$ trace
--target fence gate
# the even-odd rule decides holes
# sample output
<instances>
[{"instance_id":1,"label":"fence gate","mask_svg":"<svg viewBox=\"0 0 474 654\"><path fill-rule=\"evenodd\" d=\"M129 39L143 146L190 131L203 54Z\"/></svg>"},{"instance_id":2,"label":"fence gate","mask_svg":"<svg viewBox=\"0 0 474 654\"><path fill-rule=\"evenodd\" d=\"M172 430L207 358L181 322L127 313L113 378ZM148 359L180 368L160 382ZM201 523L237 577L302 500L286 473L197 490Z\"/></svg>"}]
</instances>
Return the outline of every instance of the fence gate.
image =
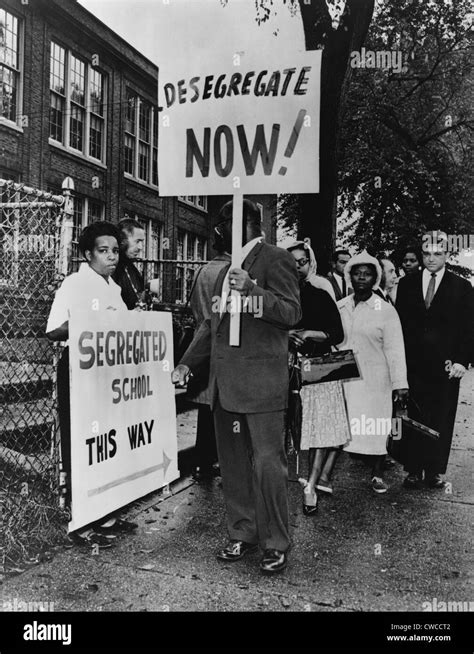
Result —
<instances>
[{"instance_id":1,"label":"fence gate","mask_svg":"<svg viewBox=\"0 0 474 654\"><path fill-rule=\"evenodd\" d=\"M66 258L61 236L65 234L62 223L64 216L65 198L0 179L0 500L2 504L3 526L2 559L7 570L21 561L36 555L46 546L53 544L64 530L60 523L65 518L59 506L55 371L58 348L45 338L45 330L47 318L55 290L66 272L65 267Z\"/></svg>"}]
</instances>

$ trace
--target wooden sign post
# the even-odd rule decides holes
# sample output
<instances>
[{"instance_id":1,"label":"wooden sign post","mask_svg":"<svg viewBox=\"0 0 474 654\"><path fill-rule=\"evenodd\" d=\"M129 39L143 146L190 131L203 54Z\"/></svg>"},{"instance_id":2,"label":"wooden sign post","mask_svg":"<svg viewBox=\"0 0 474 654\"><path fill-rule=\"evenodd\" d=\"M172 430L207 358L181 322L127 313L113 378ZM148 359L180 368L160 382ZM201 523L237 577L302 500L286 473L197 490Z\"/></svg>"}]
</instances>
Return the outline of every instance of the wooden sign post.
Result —
<instances>
[{"instance_id":1,"label":"wooden sign post","mask_svg":"<svg viewBox=\"0 0 474 654\"><path fill-rule=\"evenodd\" d=\"M232 233L232 257L231 268L242 268L242 243L243 209L243 195L239 193L234 195L233 200ZM229 343L232 346L240 346L241 303L240 292L231 289L231 294L233 301L231 301Z\"/></svg>"}]
</instances>

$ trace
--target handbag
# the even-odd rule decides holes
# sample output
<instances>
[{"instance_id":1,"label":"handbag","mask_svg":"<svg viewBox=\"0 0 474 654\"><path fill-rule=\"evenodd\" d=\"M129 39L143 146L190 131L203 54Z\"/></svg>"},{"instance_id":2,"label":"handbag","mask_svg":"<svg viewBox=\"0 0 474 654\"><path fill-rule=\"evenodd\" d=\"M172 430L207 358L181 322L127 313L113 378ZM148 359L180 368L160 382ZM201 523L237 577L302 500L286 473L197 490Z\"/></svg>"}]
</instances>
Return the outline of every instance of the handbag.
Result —
<instances>
[{"instance_id":1,"label":"handbag","mask_svg":"<svg viewBox=\"0 0 474 654\"><path fill-rule=\"evenodd\" d=\"M361 375L359 366L353 350L349 349L347 350L339 350L316 357L301 357L300 367L302 385L315 384L336 381L347 381L361 379Z\"/></svg>"},{"instance_id":2,"label":"handbag","mask_svg":"<svg viewBox=\"0 0 474 654\"><path fill-rule=\"evenodd\" d=\"M399 423L399 430L394 434L392 430L387 439L387 452L393 459L404 465L410 464L415 469L423 469L427 459L427 451L431 443L436 442L440 437L440 433L406 416L403 416Z\"/></svg>"},{"instance_id":3,"label":"handbag","mask_svg":"<svg viewBox=\"0 0 474 654\"><path fill-rule=\"evenodd\" d=\"M430 446L440 438L440 433L425 425L418 421L411 418L406 415L402 415L398 421L396 430L392 430L388 436L386 445L388 454L394 459L405 466L409 464L415 469L423 469L426 462ZM419 413L419 409L411 397L409 401L413 405Z\"/></svg>"}]
</instances>

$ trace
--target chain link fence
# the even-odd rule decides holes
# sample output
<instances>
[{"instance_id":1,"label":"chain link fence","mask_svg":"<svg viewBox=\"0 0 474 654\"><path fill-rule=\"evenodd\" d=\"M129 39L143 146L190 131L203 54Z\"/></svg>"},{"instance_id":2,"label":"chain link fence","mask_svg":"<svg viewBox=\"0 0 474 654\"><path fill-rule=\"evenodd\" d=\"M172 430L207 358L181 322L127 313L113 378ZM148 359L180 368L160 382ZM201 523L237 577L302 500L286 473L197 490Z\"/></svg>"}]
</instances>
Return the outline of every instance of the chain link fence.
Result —
<instances>
[{"instance_id":1,"label":"chain link fence","mask_svg":"<svg viewBox=\"0 0 474 654\"><path fill-rule=\"evenodd\" d=\"M66 257L61 239L66 233L62 226L65 198L0 179L0 487L0 499L2 510L2 535L1 551L4 566L7 570L36 555L64 535L66 516L59 503L58 472L58 430L56 422L56 363L59 350L45 338L46 323L54 292L64 277Z\"/></svg>"},{"instance_id":2,"label":"chain link fence","mask_svg":"<svg viewBox=\"0 0 474 654\"><path fill-rule=\"evenodd\" d=\"M72 240L73 223L67 196L57 196L0 178L0 508L2 520L0 552L5 571L21 568L26 561L34 561L53 545L64 540L69 515L62 499L60 480L59 426L57 417L56 368L61 351L60 346L49 341L45 335L46 324L54 294L66 275L77 270L80 264L76 243ZM175 344L179 343L186 327L193 325L192 313L187 303L196 272L204 261L162 260L145 260L137 264L146 280L158 279L158 291L153 300L152 309L172 311Z\"/></svg>"}]
</instances>

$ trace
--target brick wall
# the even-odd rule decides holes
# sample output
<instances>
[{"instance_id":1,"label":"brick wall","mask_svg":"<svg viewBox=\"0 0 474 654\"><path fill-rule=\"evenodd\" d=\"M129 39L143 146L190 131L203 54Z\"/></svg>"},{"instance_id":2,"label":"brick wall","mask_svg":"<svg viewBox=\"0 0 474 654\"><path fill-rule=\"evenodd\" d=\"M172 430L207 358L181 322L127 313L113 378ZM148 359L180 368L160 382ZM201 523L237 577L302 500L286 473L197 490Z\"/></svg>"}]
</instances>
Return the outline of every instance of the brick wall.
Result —
<instances>
[{"instance_id":1,"label":"brick wall","mask_svg":"<svg viewBox=\"0 0 474 654\"><path fill-rule=\"evenodd\" d=\"M157 67L97 19L74 0L35 0L24 6L17 0L2 0L2 5L21 19L24 32L23 72L23 114L28 116L29 125L21 130L0 125L0 151L2 158L0 174L42 189L50 189L59 192L64 178L69 175L74 181L76 193L105 204L105 218L114 221L121 219L127 213L156 221L163 226L163 235L170 240L171 248L164 254L168 258L175 258L177 234L179 227L208 239L208 258L212 257L212 229L218 209L226 199L219 197L209 198L209 211L206 212L173 198L159 197L157 189L124 176L124 130L127 87L151 103L157 104ZM105 166L49 143L49 75L51 38L89 63L94 54L99 56L99 68L108 78L106 152ZM276 200L267 195L253 198L264 206L264 228L269 242L275 242L275 222L271 218ZM92 178L99 179L99 188L93 188Z\"/></svg>"}]
</instances>

